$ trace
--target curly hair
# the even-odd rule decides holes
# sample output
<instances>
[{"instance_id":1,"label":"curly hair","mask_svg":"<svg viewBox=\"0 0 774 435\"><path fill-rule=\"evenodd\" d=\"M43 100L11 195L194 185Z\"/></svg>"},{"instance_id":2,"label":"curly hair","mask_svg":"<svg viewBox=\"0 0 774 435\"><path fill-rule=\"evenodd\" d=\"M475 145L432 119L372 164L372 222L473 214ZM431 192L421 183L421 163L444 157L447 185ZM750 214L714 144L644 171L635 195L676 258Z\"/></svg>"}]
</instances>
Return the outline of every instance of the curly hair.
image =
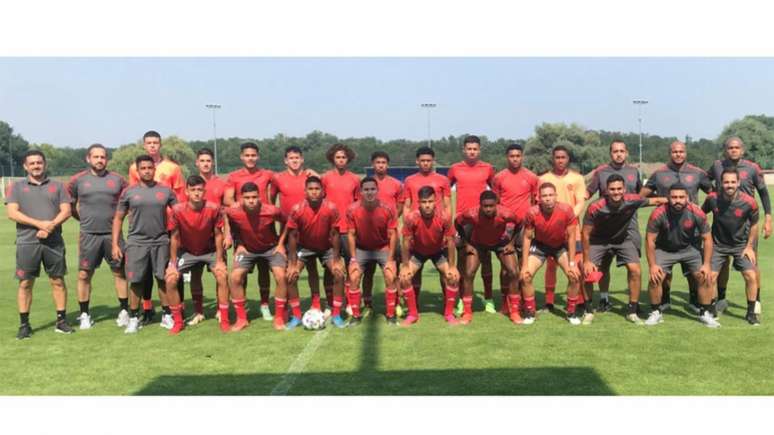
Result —
<instances>
[{"instance_id":1,"label":"curly hair","mask_svg":"<svg viewBox=\"0 0 774 435\"><path fill-rule=\"evenodd\" d=\"M344 151L346 155L348 160L348 164L353 162L356 156L355 152L352 149L345 145L340 143L336 143L331 146L326 153L326 159L332 164L334 164L334 158L335 154L339 151Z\"/></svg>"}]
</instances>

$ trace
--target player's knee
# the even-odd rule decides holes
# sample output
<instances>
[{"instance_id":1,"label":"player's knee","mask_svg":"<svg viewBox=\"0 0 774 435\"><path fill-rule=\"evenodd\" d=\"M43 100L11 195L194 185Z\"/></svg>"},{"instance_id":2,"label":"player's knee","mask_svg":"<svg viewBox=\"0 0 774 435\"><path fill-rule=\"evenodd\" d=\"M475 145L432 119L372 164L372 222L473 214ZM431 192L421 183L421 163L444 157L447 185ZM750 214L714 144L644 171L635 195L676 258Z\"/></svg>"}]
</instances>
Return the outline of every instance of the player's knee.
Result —
<instances>
[{"instance_id":1,"label":"player's knee","mask_svg":"<svg viewBox=\"0 0 774 435\"><path fill-rule=\"evenodd\" d=\"M639 276L641 273L641 268L639 264L635 264L633 263L627 265L627 268L629 276Z\"/></svg>"},{"instance_id":2,"label":"player's knee","mask_svg":"<svg viewBox=\"0 0 774 435\"><path fill-rule=\"evenodd\" d=\"M90 271L84 270L79 270L78 273L78 279L82 281L87 281L90 279L91 275Z\"/></svg>"}]
</instances>

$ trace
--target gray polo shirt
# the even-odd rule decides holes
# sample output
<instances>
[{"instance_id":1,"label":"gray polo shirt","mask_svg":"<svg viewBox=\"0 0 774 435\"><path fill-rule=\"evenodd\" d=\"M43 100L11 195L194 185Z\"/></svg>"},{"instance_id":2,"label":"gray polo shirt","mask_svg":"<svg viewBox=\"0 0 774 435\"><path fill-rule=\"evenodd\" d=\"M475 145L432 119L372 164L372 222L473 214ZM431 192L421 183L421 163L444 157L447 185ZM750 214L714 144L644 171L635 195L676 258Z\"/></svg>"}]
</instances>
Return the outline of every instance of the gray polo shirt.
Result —
<instances>
[{"instance_id":1,"label":"gray polo shirt","mask_svg":"<svg viewBox=\"0 0 774 435\"><path fill-rule=\"evenodd\" d=\"M112 229L112 222L121 192L128 186L126 180L118 174L106 171L101 175L94 175L88 169L73 176L67 186L68 191L72 198L74 208L76 203L81 203L78 212L81 232L92 234L110 234Z\"/></svg>"},{"instance_id":2,"label":"gray polo shirt","mask_svg":"<svg viewBox=\"0 0 774 435\"><path fill-rule=\"evenodd\" d=\"M167 226L167 207L173 206L177 202L175 194L169 187L156 183L148 187L141 183L127 188L121 195L116 209L122 212L130 212L129 232L127 238L127 244L142 245L161 245L170 243Z\"/></svg>"},{"instance_id":3,"label":"gray polo shirt","mask_svg":"<svg viewBox=\"0 0 774 435\"><path fill-rule=\"evenodd\" d=\"M60 213L60 205L64 203L70 203L71 199L64 186L61 182L47 178L39 184L35 184L28 178L11 184L8 190L5 202L6 204L15 203L19 205L19 211L29 217L39 220L52 220ZM39 229L32 226L16 223L17 235L15 244L36 244L40 242L36 235ZM54 231L48 238L48 242L56 242L61 240L61 225L56 227Z\"/></svg>"}]
</instances>

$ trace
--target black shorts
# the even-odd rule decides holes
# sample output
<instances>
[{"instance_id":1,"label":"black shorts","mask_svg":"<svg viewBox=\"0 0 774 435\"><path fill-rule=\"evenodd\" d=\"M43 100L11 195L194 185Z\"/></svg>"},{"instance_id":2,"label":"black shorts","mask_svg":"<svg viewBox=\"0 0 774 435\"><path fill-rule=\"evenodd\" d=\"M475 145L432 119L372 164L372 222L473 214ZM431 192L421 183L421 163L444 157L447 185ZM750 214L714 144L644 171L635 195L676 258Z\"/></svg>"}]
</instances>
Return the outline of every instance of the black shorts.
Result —
<instances>
[{"instance_id":1,"label":"black shorts","mask_svg":"<svg viewBox=\"0 0 774 435\"><path fill-rule=\"evenodd\" d=\"M63 241L61 238L48 242L29 244L19 244L16 248L16 270L15 275L18 280L27 280L37 278L40 273L40 265L42 261L46 274L50 277L62 277L67 273L66 258L66 249Z\"/></svg>"},{"instance_id":2,"label":"black shorts","mask_svg":"<svg viewBox=\"0 0 774 435\"><path fill-rule=\"evenodd\" d=\"M78 248L79 258L78 270L93 271L101 265L103 258L113 271L121 271L123 267L123 260L114 260L112 256L112 234L93 234L80 232ZM123 253L125 249L125 243L121 237L119 245Z\"/></svg>"}]
</instances>

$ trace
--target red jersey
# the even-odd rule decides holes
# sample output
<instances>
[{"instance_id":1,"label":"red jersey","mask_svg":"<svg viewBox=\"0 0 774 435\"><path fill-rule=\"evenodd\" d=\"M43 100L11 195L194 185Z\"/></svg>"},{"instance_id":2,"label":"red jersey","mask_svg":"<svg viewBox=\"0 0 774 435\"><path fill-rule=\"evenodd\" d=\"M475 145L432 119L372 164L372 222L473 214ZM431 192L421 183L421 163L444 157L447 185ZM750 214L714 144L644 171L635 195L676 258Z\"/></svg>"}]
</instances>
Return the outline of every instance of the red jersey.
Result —
<instances>
[{"instance_id":1,"label":"red jersey","mask_svg":"<svg viewBox=\"0 0 774 435\"><path fill-rule=\"evenodd\" d=\"M220 205L207 201L200 210L193 209L189 202L176 203L169 212L168 227L170 231L179 230L181 249L193 255L204 255L215 251L214 228L223 228L223 222Z\"/></svg>"},{"instance_id":2,"label":"red jersey","mask_svg":"<svg viewBox=\"0 0 774 435\"><path fill-rule=\"evenodd\" d=\"M308 176L306 170L302 170L298 175L293 175L289 170L274 173L271 182L271 198L279 194L280 209L286 216L290 214L294 206L305 200L305 182Z\"/></svg>"},{"instance_id":3,"label":"red jersey","mask_svg":"<svg viewBox=\"0 0 774 435\"><path fill-rule=\"evenodd\" d=\"M414 210L404 217L404 223L402 231L403 235L412 237L411 250L425 256L433 255L444 249L446 245L445 240L450 237L454 237L454 229L446 213L440 209L436 209L435 213L430 219L424 218L419 210Z\"/></svg>"},{"instance_id":4,"label":"red jersey","mask_svg":"<svg viewBox=\"0 0 774 435\"><path fill-rule=\"evenodd\" d=\"M377 180L378 189L378 193L377 197L379 201L391 207L397 211L399 206L401 207L404 201L403 196L403 187L400 181L393 177L388 175L383 178L385 179L380 179L376 176L373 177Z\"/></svg>"},{"instance_id":5,"label":"red jersey","mask_svg":"<svg viewBox=\"0 0 774 435\"><path fill-rule=\"evenodd\" d=\"M512 211L498 204L496 207L495 215L491 218L483 216L480 212L480 206L469 209L457 215L456 222L459 226L472 225L471 241L473 245L491 247L499 245L506 230L506 226L509 222L513 224L518 228L521 224L521 222Z\"/></svg>"},{"instance_id":6,"label":"red jersey","mask_svg":"<svg viewBox=\"0 0 774 435\"><path fill-rule=\"evenodd\" d=\"M335 168L324 173L321 178L324 191L327 199L335 204L336 208L341 211L347 210L357 199L359 195L360 183L360 179L353 173L345 170L344 174L340 174ZM345 213L341 213L338 225L340 233L347 233Z\"/></svg>"},{"instance_id":7,"label":"red jersey","mask_svg":"<svg viewBox=\"0 0 774 435\"><path fill-rule=\"evenodd\" d=\"M357 201L347 209L346 217L348 228L356 230L356 246L361 249L371 251L385 249L389 244L389 237L388 230L397 228L397 221L396 212L386 205L379 202L373 210L366 209L362 202Z\"/></svg>"},{"instance_id":8,"label":"red jersey","mask_svg":"<svg viewBox=\"0 0 774 435\"><path fill-rule=\"evenodd\" d=\"M425 186L429 186L433 188L435 192L436 202L441 207L443 207L443 197L448 198L452 195L448 178L435 172L425 175L419 172L407 177L404 181L403 197L404 201L411 200L411 210L417 210L419 206L418 191Z\"/></svg>"},{"instance_id":9,"label":"red jersey","mask_svg":"<svg viewBox=\"0 0 774 435\"><path fill-rule=\"evenodd\" d=\"M463 161L453 164L448 171L447 176L451 185L456 184L456 213L458 214L468 209L479 205L479 198L480 194L493 184L495 173L494 169L492 165L478 160L473 165Z\"/></svg>"},{"instance_id":10,"label":"red jersey","mask_svg":"<svg viewBox=\"0 0 774 435\"><path fill-rule=\"evenodd\" d=\"M280 209L270 204L263 204L258 213L249 213L240 205L224 208L230 223L231 231L236 244L242 245L249 251L255 253L264 251L277 246L278 238L274 224L276 220L283 223L284 219Z\"/></svg>"},{"instance_id":11,"label":"red jersey","mask_svg":"<svg viewBox=\"0 0 774 435\"><path fill-rule=\"evenodd\" d=\"M273 171L259 168L252 172L248 171L245 167L230 173L226 179L228 189L234 188L234 199L238 202L241 198L241 187L248 182L253 182L258 186L260 199L263 204L269 204L268 187L273 175Z\"/></svg>"},{"instance_id":12,"label":"red jersey","mask_svg":"<svg viewBox=\"0 0 774 435\"><path fill-rule=\"evenodd\" d=\"M499 172L495 176L492 189L498 196L500 204L514 212L518 218L523 220L538 194L539 178L527 168L522 167L518 171L514 172L509 169L505 169Z\"/></svg>"},{"instance_id":13,"label":"red jersey","mask_svg":"<svg viewBox=\"0 0 774 435\"><path fill-rule=\"evenodd\" d=\"M551 214L547 216L541 211L539 205L532 206L528 211L524 223L525 229L534 229L534 240L544 245L554 248L558 248L566 244L567 227L574 225L578 225L578 221L571 206L567 204L557 202Z\"/></svg>"},{"instance_id":14,"label":"red jersey","mask_svg":"<svg viewBox=\"0 0 774 435\"><path fill-rule=\"evenodd\" d=\"M317 211L305 200L294 206L290 214L286 225L288 229L298 229L299 243L301 247L320 252L332 248L330 234L331 228L337 228L336 225L339 219L339 213L334 204L330 201L323 199Z\"/></svg>"}]
</instances>

